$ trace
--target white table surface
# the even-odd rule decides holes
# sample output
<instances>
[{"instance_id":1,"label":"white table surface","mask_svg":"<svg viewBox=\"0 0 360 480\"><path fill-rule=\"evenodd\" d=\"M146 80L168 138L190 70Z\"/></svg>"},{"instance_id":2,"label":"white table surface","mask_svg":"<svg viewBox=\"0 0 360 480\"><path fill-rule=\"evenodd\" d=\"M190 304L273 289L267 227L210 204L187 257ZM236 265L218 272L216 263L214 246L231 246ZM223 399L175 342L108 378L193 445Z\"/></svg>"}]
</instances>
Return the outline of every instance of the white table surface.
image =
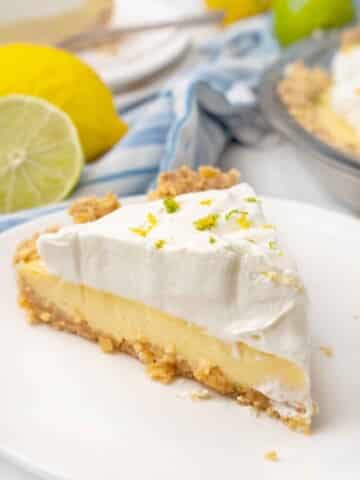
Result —
<instances>
[{"instance_id":1,"label":"white table surface","mask_svg":"<svg viewBox=\"0 0 360 480\"><path fill-rule=\"evenodd\" d=\"M247 149L231 146L225 154L221 166L225 168L236 167L241 170L243 179L253 185L259 194L268 195L310 203L315 205L350 213L350 211L341 205L321 186L316 178L311 174L311 159L305 159L304 154L276 135L275 135L265 140L257 149ZM38 480L41 478L25 472L21 469L0 458L0 480ZM171 0L180 13L197 11L201 8L201 0ZM150 7L153 2L164 3L164 0L132 0L131 4L136 7L133 11L143 11ZM85 479L70 479L74 480L87 480Z\"/></svg>"}]
</instances>

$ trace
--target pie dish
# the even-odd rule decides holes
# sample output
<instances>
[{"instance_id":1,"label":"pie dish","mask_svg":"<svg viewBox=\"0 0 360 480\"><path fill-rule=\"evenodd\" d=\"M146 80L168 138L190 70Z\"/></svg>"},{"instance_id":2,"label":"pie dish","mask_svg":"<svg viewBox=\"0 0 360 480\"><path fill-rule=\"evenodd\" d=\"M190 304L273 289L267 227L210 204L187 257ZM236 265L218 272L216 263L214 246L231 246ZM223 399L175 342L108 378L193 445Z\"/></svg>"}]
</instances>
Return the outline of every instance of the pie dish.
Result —
<instances>
[{"instance_id":1,"label":"pie dish","mask_svg":"<svg viewBox=\"0 0 360 480\"><path fill-rule=\"evenodd\" d=\"M169 384L177 375L192 378L221 393L281 420L293 429L309 432L314 407L310 397L309 354L306 319L307 298L297 269L281 244L275 227L266 222L259 199L247 184L236 185L238 174L234 171L223 173L210 167L201 167L197 173L183 167L176 172L163 174L156 191L150 195L151 202L120 207L117 198L110 194L102 199L87 199L77 202L70 210L76 225L46 232L20 244L14 259L20 294L20 304L27 312L30 323L47 325L74 333L97 342L106 353L124 352L136 357L146 365L146 370L153 379Z\"/></svg>"},{"instance_id":2,"label":"pie dish","mask_svg":"<svg viewBox=\"0 0 360 480\"><path fill-rule=\"evenodd\" d=\"M278 83L277 93L290 114L301 126L324 142L352 156L360 156L360 76L359 72L360 58L360 27L342 33L340 48L334 55L329 72L321 67L315 66L306 66L303 62L299 61L287 66L283 79Z\"/></svg>"}]
</instances>

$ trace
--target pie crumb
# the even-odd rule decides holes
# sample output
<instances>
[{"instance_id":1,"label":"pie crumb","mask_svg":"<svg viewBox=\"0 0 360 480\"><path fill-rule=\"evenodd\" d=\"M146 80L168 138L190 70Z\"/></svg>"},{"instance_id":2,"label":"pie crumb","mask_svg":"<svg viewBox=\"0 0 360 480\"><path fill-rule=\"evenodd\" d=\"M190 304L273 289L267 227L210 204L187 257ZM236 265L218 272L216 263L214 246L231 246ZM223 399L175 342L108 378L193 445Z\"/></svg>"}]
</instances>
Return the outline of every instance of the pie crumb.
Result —
<instances>
[{"instance_id":1,"label":"pie crumb","mask_svg":"<svg viewBox=\"0 0 360 480\"><path fill-rule=\"evenodd\" d=\"M68 213L72 218L75 224L86 223L94 221L101 218L119 208L120 204L117 196L113 193L107 193L104 197L100 198L95 196L82 198L74 202L71 206Z\"/></svg>"},{"instance_id":2,"label":"pie crumb","mask_svg":"<svg viewBox=\"0 0 360 480\"><path fill-rule=\"evenodd\" d=\"M240 395L236 397L237 402L242 405L245 406L249 406L251 404L250 400L245 396L247 395Z\"/></svg>"},{"instance_id":3,"label":"pie crumb","mask_svg":"<svg viewBox=\"0 0 360 480\"><path fill-rule=\"evenodd\" d=\"M330 358L334 356L334 353L332 348L328 346L320 346L320 350L326 357Z\"/></svg>"},{"instance_id":4,"label":"pie crumb","mask_svg":"<svg viewBox=\"0 0 360 480\"><path fill-rule=\"evenodd\" d=\"M104 353L112 353L114 350L114 346L112 340L109 338L100 336L98 339L98 342L100 347Z\"/></svg>"},{"instance_id":5,"label":"pie crumb","mask_svg":"<svg viewBox=\"0 0 360 480\"><path fill-rule=\"evenodd\" d=\"M155 200L163 198L174 197L181 194L216 189L223 189L231 187L238 183L240 174L236 169L232 169L227 172L223 172L217 168L209 166L200 166L197 172L184 165L176 170L162 173L159 177L158 184L156 190L152 192L148 195L149 200Z\"/></svg>"},{"instance_id":6,"label":"pie crumb","mask_svg":"<svg viewBox=\"0 0 360 480\"><path fill-rule=\"evenodd\" d=\"M275 450L271 450L265 454L265 458L267 461L276 462L280 459L279 458L277 452Z\"/></svg>"},{"instance_id":7,"label":"pie crumb","mask_svg":"<svg viewBox=\"0 0 360 480\"><path fill-rule=\"evenodd\" d=\"M211 399L212 397L210 393L207 389L202 389L198 390L195 390L189 393L190 398L194 401L198 401Z\"/></svg>"}]
</instances>

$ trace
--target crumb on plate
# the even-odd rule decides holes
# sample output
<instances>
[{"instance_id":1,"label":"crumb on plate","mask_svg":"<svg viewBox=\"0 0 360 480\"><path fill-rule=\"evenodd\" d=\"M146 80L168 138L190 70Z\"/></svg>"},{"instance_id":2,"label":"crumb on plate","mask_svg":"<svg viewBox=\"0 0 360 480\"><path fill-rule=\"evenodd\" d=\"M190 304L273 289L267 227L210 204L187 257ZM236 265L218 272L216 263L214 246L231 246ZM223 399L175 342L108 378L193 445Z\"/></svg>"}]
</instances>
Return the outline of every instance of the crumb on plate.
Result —
<instances>
[{"instance_id":1,"label":"crumb on plate","mask_svg":"<svg viewBox=\"0 0 360 480\"><path fill-rule=\"evenodd\" d=\"M189 392L189 396L193 401L206 400L212 398L210 392L206 389L199 389L201 390L196 390Z\"/></svg>"},{"instance_id":2,"label":"crumb on plate","mask_svg":"<svg viewBox=\"0 0 360 480\"><path fill-rule=\"evenodd\" d=\"M333 357L334 353L332 348L328 346L320 346L320 351L327 357Z\"/></svg>"},{"instance_id":3,"label":"crumb on plate","mask_svg":"<svg viewBox=\"0 0 360 480\"><path fill-rule=\"evenodd\" d=\"M279 458L277 452L274 450L270 450L272 451L268 451L265 455L265 459L268 461L275 462L279 460Z\"/></svg>"}]
</instances>

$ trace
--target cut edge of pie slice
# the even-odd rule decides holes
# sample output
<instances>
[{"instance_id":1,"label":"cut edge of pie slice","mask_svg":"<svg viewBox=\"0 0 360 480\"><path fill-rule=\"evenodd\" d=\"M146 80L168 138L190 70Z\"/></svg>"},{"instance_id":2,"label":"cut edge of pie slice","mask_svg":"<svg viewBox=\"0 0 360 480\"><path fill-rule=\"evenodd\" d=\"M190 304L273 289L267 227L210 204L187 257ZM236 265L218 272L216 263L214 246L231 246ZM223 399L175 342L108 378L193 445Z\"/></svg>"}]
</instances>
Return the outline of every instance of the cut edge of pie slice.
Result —
<instances>
[{"instance_id":1,"label":"cut edge of pie slice","mask_svg":"<svg viewBox=\"0 0 360 480\"><path fill-rule=\"evenodd\" d=\"M207 179L199 189L198 172L196 178L198 193L168 197L164 199L120 208L115 196L109 195L100 200L92 199L79 202L70 210L76 220L84 223L45 233L19 245L14 261L18 279L20 304L27 312L30 323L41 323L76 334L98 343L105 353L124 352L141 360L152 378L167 384L177 376L192 378L220 393L283 421L292 429L309 433L313 410L308 369L309 353L306 329L306 296L296 269L281 246L275 228L265 222L260 201L249 186L242 184L231 188L236 178L224 182L225 174L209 169L207 175L215 189L214 178L222 176L218 183L230 188L206 191ZM173 194L182 193L184 182L177 182L182 173L177 172Z\"/></svg>"}]
</instances>

